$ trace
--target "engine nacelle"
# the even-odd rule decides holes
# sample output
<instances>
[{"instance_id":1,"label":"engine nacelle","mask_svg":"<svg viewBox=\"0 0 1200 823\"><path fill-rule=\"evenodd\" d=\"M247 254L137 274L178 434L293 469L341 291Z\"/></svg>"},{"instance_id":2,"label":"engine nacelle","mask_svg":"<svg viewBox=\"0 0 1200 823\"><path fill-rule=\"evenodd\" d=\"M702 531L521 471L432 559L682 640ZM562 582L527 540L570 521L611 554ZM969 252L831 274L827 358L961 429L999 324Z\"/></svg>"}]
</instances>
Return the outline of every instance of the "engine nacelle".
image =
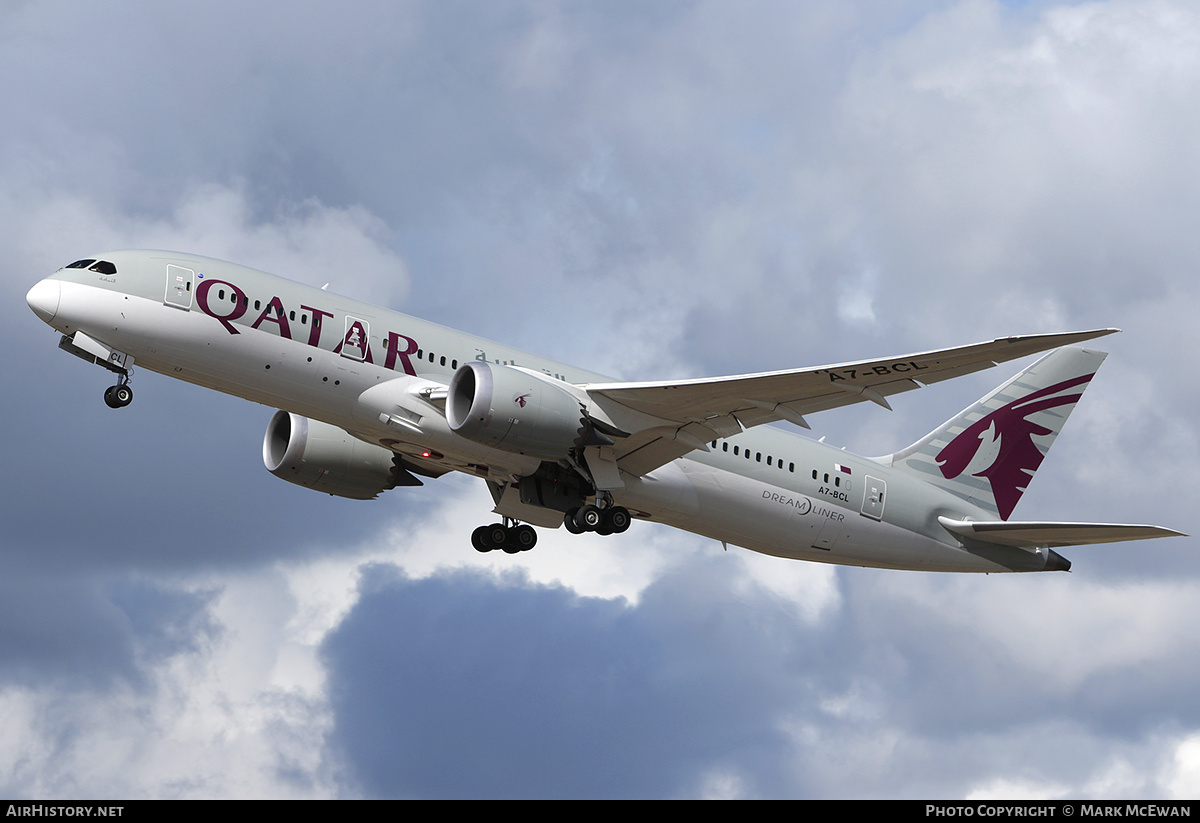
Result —
<instances>
[{"instance_id":1,"label":"engine nacelle","mask_svg":"<svg viewBox=\"0 0 1200 823\"><path fill-rule=\"evenodd\" d=\"M263 442L263 461L269 472L282 479L314 490L352 499L375 499L381 492L399 485L421 484L400 465L396 454L385 448L359 440L338 427L283 411L276 411L268 425Z\"/></svg>"},{"instance_id":2,"label":"engine nacelle","mask_svg":"<svg viewBox=\"0 0 1200 823\"><path fill-rule=\"evenodd\" d=\"M446 418L451 431L476 443L547 460L558 460L567 456L569 450L578 446L610 441L597 434L584 411L582 401L571 393L569 385L550 377L511 367L475 361L460 366L450 381L446 404Z\"/></svg>"}]
</instances>

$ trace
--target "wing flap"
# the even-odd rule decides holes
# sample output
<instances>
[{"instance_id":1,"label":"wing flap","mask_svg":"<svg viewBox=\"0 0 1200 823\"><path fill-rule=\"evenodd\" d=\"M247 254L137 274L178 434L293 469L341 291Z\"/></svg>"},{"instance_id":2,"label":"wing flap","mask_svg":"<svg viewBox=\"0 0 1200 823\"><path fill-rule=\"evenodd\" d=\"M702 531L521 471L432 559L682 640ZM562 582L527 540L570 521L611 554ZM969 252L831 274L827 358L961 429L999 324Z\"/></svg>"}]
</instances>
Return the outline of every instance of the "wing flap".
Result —
<instances>
[{"instance_id":1,"label":"wing flap","mask_svg":"<svg viewBox=\"0 0 1200 823\"><path fill-rule=\"evenodd\" d=\"M965 521L939 517L939 523L951 533L982 542L1029 549L1088 545L1186 535L1180 532L1152 525L1037 521Z\"/></svg>"}]
</instances>

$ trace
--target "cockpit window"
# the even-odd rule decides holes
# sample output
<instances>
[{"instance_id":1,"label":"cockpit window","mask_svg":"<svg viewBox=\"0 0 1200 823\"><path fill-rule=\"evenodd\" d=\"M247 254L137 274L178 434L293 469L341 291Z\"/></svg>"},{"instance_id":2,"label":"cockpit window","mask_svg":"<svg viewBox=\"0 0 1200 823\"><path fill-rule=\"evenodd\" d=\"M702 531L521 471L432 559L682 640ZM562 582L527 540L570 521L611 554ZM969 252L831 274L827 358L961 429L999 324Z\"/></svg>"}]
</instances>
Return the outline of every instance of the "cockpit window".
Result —
<instances>
[{"instance_id":1,"label":"cockpit window","mask_svg":"<svg viewBox=\"0 0 1200 823\"><path fill-rule=\"evenodd\" d=\"M78 269L86 268L95 262L95 259L84 259L73 262L64 268L73 269L80 268Z\"/></svg>"},{"instance_id":2,"label":"cockpit window","mask_svg":"<svg viewBox=\"0 0 1200 823\"><path fill-rule=\"evenodd\" d=\"M116 266L109 261L99 260L94 263L94 265L89 266L89 270L99 273L109 275L113 275L117 273Z\"/></svg>"}]
</instances>

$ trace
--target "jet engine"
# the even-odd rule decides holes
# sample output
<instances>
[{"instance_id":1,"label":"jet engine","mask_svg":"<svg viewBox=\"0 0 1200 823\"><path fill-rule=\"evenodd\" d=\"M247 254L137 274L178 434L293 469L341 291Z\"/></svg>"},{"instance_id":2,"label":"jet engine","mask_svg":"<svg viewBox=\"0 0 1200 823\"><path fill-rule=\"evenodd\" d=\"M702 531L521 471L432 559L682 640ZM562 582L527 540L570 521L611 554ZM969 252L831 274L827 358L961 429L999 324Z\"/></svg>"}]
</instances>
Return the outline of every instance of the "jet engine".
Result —
<instances>
[{"instance_id":1,"label":"jet engine","mask_svg":"<svg viewBox=\"0 0 1200 823\"><path fill-rule=\"evenodd\" d=\"M329 494L352 499L374 499L379 493L399 485L421 485L420 481L402 467L399 456L388 449L359 440L338 427L283 411L276 411L268 425L263 442L263 458L266 468L274 475L289 482Z\"/></svg>"},{"instance_id":2,"label":"jet engine","mask_svg":"<svg viewBox=\"0 0 1200 823\"><path fill-rule=\"evenodd\" d=\"M465 364L456 371L449 384L446 405L446 417L451 431L476 443L547 460L561 460L574 448L586 445L611 445L612 441L599 432L587 415L582 401L572 393L570 384L523 369L474 361Z\"/></svg>"}]
</instances>

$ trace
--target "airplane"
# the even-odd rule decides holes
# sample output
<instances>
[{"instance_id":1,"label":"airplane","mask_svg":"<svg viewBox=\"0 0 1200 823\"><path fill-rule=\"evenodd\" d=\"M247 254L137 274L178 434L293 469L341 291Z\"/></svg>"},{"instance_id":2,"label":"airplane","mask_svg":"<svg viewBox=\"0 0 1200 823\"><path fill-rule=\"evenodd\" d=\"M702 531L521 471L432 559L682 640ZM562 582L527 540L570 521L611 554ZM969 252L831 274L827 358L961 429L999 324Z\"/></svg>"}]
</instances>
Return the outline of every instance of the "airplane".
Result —
<instances>
[{"instance_id":1,"label":"airplane","mask_svg":"<svg viewBox=\"0 0 1200 823\"><path fill-rule=\"evenodd\" d=\"M945 572L1069 571L1071 564L1056 548L1181 535L1174 530L1148 525L1010 520L1011 513L1106 354L1077 345L1117 329L1010 337L942 350L790 370L679 381L624 382L240 265L179 252L115 251L73 262L32 286L26 300L35 315L61 333L59 347L118 375L103 400L114 409L131 403L133 365L275 408L261 447L267 470L290 483L349 499L373 499L386 490L457 471L484 479L501 521L473 529L470 542L476 550L516 553L534 548L539 527L605 534L625 533L634 519L655 522L777 557L855 566ZM807 429L810 414L866 401L890 408L887 397L1042 352L1051 352L908 447L884 457L862 457L767 423L783 422Z\"/></svg>"}]
</instances>

